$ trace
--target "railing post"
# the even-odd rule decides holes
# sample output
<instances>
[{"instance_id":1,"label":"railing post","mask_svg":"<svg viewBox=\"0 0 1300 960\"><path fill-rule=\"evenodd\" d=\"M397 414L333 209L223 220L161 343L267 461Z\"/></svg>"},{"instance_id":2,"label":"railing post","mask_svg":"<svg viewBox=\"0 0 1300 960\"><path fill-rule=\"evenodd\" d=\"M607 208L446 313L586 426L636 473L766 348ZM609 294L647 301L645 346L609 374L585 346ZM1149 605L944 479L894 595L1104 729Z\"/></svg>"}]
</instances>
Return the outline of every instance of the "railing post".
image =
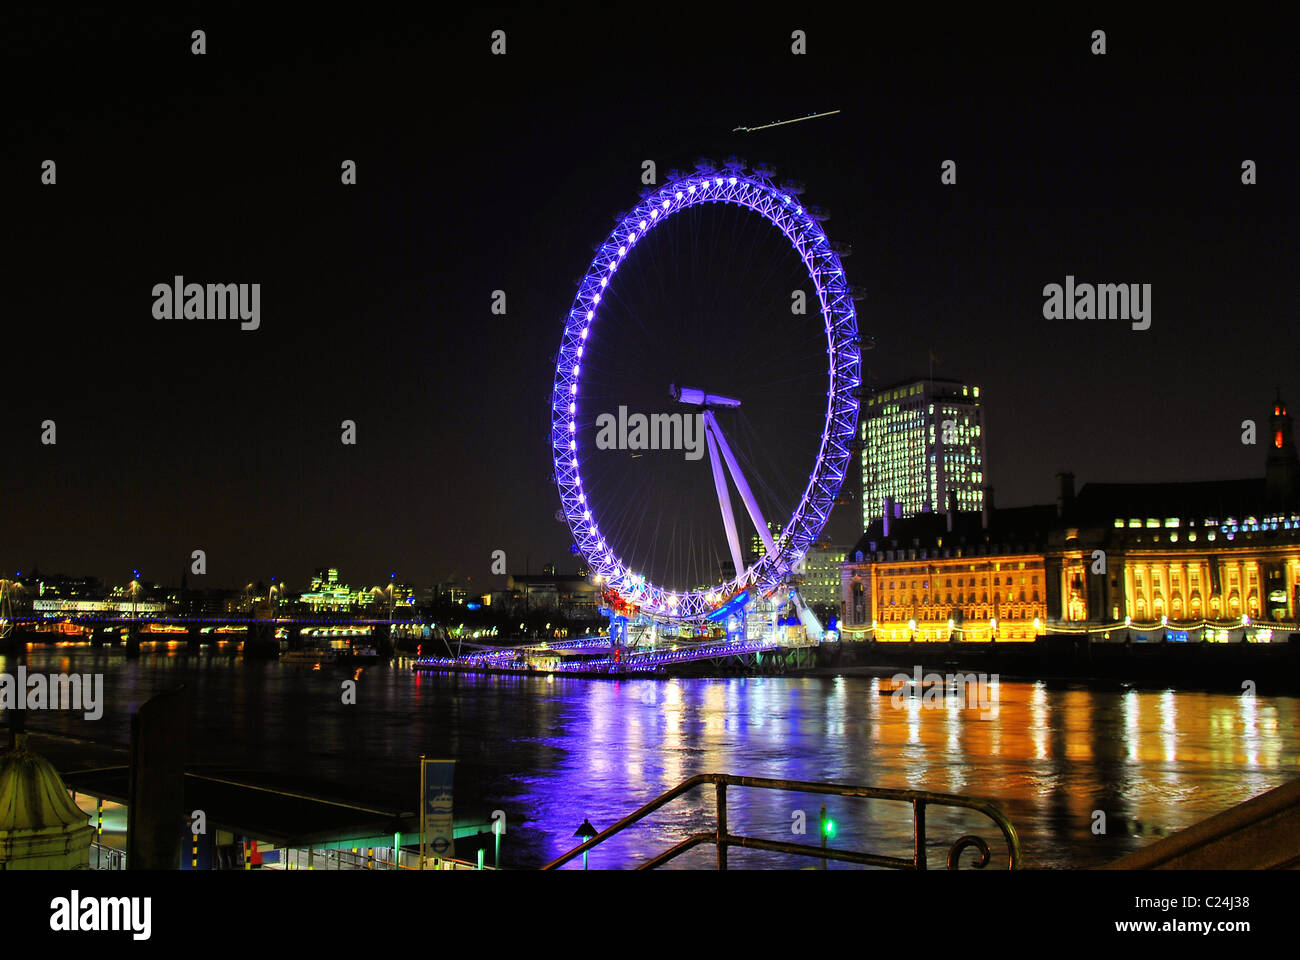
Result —
<instances>
[{"instance_id":1,"label":"railing post","mask_svg":"<svg viewBox=\"0 0 1300 960\"><path fill-rule=\"evenodd\" d=\"M726 796L726 782L720 782L716 784L717 807L717 866L720 871L725 871L727 867L727 844L725 839L728 834Z\"/></svg>"},{"instance_id":2,"label":"railing post","mask_svg":"<svg viewBox=\"0 0 1300 960\"><path fill-rule=\"evenodd\" d=\"M914 859L917 870L927 870L926 853L926 840L925 803L923 799L918 798L913 800L914 808Z\"/></svg>"}]
</instances>

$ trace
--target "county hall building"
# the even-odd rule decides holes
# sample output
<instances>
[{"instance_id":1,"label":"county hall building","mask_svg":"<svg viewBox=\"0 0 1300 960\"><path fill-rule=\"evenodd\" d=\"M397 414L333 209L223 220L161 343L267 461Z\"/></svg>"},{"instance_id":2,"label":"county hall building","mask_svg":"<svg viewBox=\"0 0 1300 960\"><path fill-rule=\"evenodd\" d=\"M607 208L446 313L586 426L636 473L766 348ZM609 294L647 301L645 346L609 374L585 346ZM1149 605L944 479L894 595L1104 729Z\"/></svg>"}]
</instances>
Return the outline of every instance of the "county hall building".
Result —
<instances>
[{"instance_id":1,"label":"county hall building","mask_svg":"<svg viewBox=\"0 0 1300 960\"><path fill-rule=\"evenodd\" d=\"M918 641L1029 641L1047 632L1081 632L1130 639L1281 642L1300 629L1300 485L1291 416L1279 397L1270 413L1265 477L1222 481L1139 484L1086 484L1075 494L1073 475L1058 474L1056 504L996 510L991 488L985 488L981 511L959 510L952 496L942 514L928 508L908 517L901 504L884 497L880 511L841 565L841 633L845 640Z\"/></svg>"}]
</instances>

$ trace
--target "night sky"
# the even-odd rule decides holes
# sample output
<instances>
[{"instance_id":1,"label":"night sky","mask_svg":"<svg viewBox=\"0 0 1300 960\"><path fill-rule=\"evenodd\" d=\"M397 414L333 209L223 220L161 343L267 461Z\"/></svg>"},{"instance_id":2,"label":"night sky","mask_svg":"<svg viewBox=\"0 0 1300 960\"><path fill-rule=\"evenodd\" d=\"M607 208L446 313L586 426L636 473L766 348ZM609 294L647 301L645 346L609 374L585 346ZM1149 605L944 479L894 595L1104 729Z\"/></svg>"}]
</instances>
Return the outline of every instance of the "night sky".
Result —
<instances>
[{"instance_id":1,"label":"night sky","mask_svg":"<svg viewBox=\"0 0 1300 960\"><path fill-rule=\"evenodd\" d=\"M208 587L278 576L299 588L315 566L336 565L353 585L386 582L389 571L421 585L456 574L489 589L491 550L505 549L511 571L574 564L550 474L548 399L564 315L595 247L639 196L643 160L690 171L696 157L761 159L808 186L803 200L829 209L828 234L853 246L848 279L866 291L858 324L878 342L863 364L877 383L928 371L982 386L991 479L999 506L1052 501L1055 471L1073 469L1079 484L1262 476L1273 388L1300 404L1296 356L1296 61L1289 32L1267 22L1155 24L1072 16L1001 24L927 15L911 23L752 9L651 6L638 15L485 11L414 21L323 9L278 22L249 4L222 14L186 6L155 20L99 12L5 12L7 107L2 159L8 233L0 569L93 574L120 583L138 566L147 579L177 583L196 547L208 552ZM1070 274L1080 282L1152 284L1152 328L1137 333L1124 320L1044 321L1042 288ZM154 320L152 287L179 274L196 283L261 283L261 329L245 333L235 320ZM852 473L832 531L839 543L858 534L860 475ZM839 115L748 134L731 129L837 109ZM1261 445L1242 446L1240 422L1260 420ZM1092 29L1107 29L1108 54L1090 55ZM507 31L507 55L490 55L492 29ZM357 446L340 444L341 420L357 422ZM340 184L340 163L357 161L357 186ZM1258 185L1241 185L1242 160L1258 163ZM44 159L57 161L57 186L39 183ZM207 54L190 54L192 29L207 31ZM807 31L807 55L790 54L793 29ZM957 185L940 185L943 160L957 161ZM507 315L491 315L494 289L507 291ZM57 444L41 444L43 420L57 422Z\"/></svg>"}]
</instances>

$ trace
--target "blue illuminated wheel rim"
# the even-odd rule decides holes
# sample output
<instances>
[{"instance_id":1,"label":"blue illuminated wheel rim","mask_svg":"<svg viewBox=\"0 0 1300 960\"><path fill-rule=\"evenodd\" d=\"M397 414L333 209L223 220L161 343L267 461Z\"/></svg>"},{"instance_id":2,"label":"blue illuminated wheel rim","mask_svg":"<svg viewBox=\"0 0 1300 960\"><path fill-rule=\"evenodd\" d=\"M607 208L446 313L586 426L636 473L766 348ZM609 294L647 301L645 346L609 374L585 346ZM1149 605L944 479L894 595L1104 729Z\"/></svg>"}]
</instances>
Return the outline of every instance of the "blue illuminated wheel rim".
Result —
<instances>
[{"instance_id":1,"label":"blue illuminated wheel rim","mask_svg":"<svg viewBox=\"0 0 1300 960\"><path fill-rule=\"evenodd\" d=\"M583 278L565 322L552 393L552 440L555 478L564 515L579 553L584 557L596 582L652 617L669 621L698 621L744 589L765 597L782 585L824 528L850 464L859 410L858 389L861 382L860 342L852 292L839 257L821 226L797 197L759 174L702 170L655 189L621 219L600 248ZM653 229L684 209L704 203L732 203L749 209L780 230L808 270L826 326L829 380L828 401L818 457L800 501L776 543L777 549L726 583L705 591L672 591L650 582L627 567L604 540L596 514L582 486L582 453L578 439L582 395L581 380L584 345L599 314L602 297L637 244Z\"/></svg>"}]
</instances>

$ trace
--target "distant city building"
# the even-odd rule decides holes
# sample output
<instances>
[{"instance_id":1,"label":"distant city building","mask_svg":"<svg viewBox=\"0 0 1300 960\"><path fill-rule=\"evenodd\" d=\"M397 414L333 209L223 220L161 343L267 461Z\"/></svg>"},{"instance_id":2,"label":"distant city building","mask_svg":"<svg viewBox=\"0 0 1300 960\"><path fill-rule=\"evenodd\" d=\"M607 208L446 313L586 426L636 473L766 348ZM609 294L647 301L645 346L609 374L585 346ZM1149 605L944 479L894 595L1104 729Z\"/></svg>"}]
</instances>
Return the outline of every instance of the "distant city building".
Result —
<instances>
[{"instance_id":1,"label":"distant city building","mask_svg":"<svg viewBox=\"0 0 1300 960\"><path fill-rule=\"evenodd\" d=\"M1279 392L1270 419L1269 448L1266 463L1266 491L1267 505L1272 508L1291 509L1300 507L1300 461L1297 455L1293 427L1293 421Z\"/></svg>"},{"instance_id":2,"label":"distant city building","mask_svg":"<svg viewBox=\"0 0 1300 960\"><path fill-rule=\"evenodd\" d=\"M247 603L241 591L222 588L210 588L202 589L186 588L183 593L182 601L178 606L181 614L197 616L211 616L246 609Z\"/></svg>"},{"instance_id":3,"label":"distant city building","mask_svg":"<svg viewBox=\"0 0 1300 960\"><path fill-rule=\"evenodd\" d=\"M945 513L953 501L958 512L980 511L987 483L984 428L979 388L951 379L910 380L872 391L865 399L861 421L863 496L863 529L885 516L886 501L898 507L897 516L907 517L926 512Z\"/></svg>"},{"instance_id":4,"label":"distant city building","mask_svg":"<svg viewBox=\"0 0 1300 960\"><path fill-rule=\"evenodd\" d=\"M485 607L512 612L518 608L522 608L522 595L520 591L514 590L498 590L480 596L478 603Z\"/></svg>"},{"instance_id":5,"label":"distant city building","mask_svg":"<svg viewBox=\"0 0 1300 960\"><path fill-rule=\"evenodd\" d=\"M350 610L353 604L353 595L348 585L341 583L339 577L339 570L335 568L320 568L315 571L310 582L310 589L301 595L300 601L314 611L344 612Z\"/></svg>"},{"instance_id":6,"label":"distant city building","mask_svg":"<svg viewBox=\"0 0 1300 960\"><path fill-rule=\"evenodd\" d=\"M339 568L317 568L313 574L310 583L310 590L314 592L326 588L337 586L339 581Z\"/></svg>"},{"instance_id":7,"label":"distant city building","mask_svg":"<svg viewBox=\"0 0 1300 960\"><path fill-rule=\"evenodd\" d=\"M409 583L393 582L388 586L361 587L354 590L340 580L339 568L318 568L312 576L309 589L296 599L315 612L348 612L355 608L373 612L377 609L387 610L389 603L389 590L391 586L393 608L413 606L415 590Z\"/></svg>"},{"instance_id":8,"label":"distant city building","mask_svg":"<svg viewBox=\"0 0 1300 960\"><path fill-rule=\"evenodd\" d=\"M392 596L391 601L394 609L410 607L414 602L414 588L406 583L392 582L389 587L380 587L360 588L352 596L352 601L357 607L375 612L386 612L390 602L389 590L391 586Z\"/></svg>"},{"instance_id":9,"label":"distant city building","mask_svg":"<svg viewBox=\"0 0 1300 960\"><path fill-rule=\"evenodd\" d=\"M435 590L437 602L445 604L457 604L462 605L466 603L469 595L467 587L462 583L458 581L447 580L439 583Z\"/></svg>"},{"instance_id":10,"label":"distant city building","mask_svg":"<svg viewBox=\"0 0 1300 960\"><path fill-rule=\"evenodd\" d=\"M800 595L824 623L832 616L839 620L840 614L841 575L840 567L849 548L842 546L836 547L824 544L812 546L794 572L802 579L799 589Z\"/></svg>"},{"instance_id":11,"label":"distant city building","mask_svg":"<svg viewBox=\"0 0 1300 960\"><path fill-rule=\"evenodd\" d=\"M752 565L767 554L766 546L759 533L756 531L751 535L748 553L748 563ZM766 525L770 535L774 542L779 541L783 529L781 524L767 521ZM734 567L734 563L729 565Z\"/></svg>"},{"instance_id":12,"label":"distant city building","mask_svg":"<svg viewBox=\"0 0 1300 960\"><path fill-rule=\"evenodd\" d=\"M598 590L586 577L543 574L539 575L516 575L509 576L507 583L507 591L518 594L515 612L535 612L552 611L567 619L595 619L598 615Z\"/></svg>"},{"instance_id":13,"label":"distant city building","mask_svg":"<svg viewBox=\"0 0 1300 960\"><path fill-rule=\"evenodd\" d=\"M24 579L30 583L35 582L37 596L44 598L60 597L69 598L99 598L105 596L105 589L101 581L95 577L71 577L60 574L42 575L39 570L34 570Z\"/></svg>"}]
</instances>

